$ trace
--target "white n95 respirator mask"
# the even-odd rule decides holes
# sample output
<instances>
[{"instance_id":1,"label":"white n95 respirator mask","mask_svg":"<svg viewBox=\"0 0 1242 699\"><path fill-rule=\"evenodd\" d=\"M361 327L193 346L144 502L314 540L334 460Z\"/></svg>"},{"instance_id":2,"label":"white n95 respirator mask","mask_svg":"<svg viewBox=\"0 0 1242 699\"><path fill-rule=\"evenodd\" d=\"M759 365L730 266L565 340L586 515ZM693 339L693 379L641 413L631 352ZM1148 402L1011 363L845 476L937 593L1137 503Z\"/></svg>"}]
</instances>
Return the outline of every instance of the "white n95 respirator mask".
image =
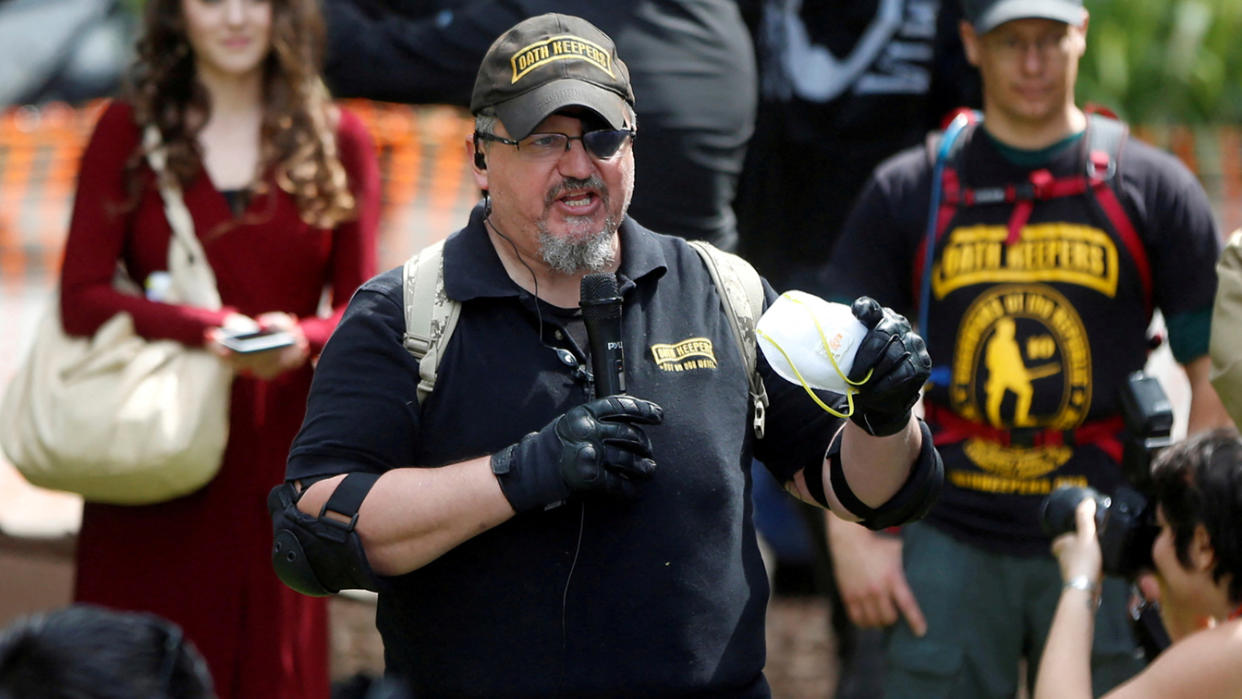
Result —
<instances>
[{"instance_id":1,"label":"white n95 respirator mask","mask_svg":"<svg viewBox=\"0 0 1242 699\"><path fill-rule=\"evenodd\" d=\"M785 380L802 386L823 409L840 417L848 417L853 411L853 396L868 377L854 383L848 379L857 350L869 330L855 317L849 305L830 302L808 293L794 290L783 293L759 319L756 329L759 346L765 358L779 376ZM848 396L848 411L842 414L822 402L810 389L829 391Z\"/></svg>"}]
</instances>

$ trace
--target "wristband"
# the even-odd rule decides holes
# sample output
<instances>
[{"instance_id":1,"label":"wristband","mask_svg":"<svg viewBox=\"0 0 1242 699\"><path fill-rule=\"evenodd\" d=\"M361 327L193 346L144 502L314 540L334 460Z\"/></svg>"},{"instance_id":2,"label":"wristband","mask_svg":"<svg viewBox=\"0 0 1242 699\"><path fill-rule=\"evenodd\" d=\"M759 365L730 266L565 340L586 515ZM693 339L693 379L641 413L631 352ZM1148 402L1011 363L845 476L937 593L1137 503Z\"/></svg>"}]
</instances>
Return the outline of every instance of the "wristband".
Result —
<instances>
[{"instance_id":1,"label":"wristband","mask_svg":"<svg viewBox=\"0 0 1242 699\"><path fill-rule=\"evenodd\" d=\"M1070 589L1083 591L1089 593L1089 608L1095 610L1099 608L1101 601L1100 586L1098 582L1092 581L1087 575L1080 575L1066 581L1063 585L1063 590L1068 590Z\"/></svg>"}]
</instances>

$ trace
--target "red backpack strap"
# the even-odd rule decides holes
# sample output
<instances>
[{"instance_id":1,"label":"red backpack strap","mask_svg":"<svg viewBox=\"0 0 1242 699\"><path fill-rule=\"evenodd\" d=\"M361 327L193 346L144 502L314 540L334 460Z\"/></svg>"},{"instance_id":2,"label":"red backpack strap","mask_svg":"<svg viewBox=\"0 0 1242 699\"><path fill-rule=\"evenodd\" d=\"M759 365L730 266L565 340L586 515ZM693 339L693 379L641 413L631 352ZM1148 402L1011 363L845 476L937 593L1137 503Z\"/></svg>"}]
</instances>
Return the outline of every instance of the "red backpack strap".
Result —
<instances>
[{"instance_id":1,"label":"red backpack strap","mask_svg":"<svg viewBox=\"0 0 1242 699\"><path fill-rule=\"evenodd\" d=\"M1145 245L1124 209L1113 185L1120 165L1122 147L1128 136L1128 127L1125 123L1098 113L1088 115L1088 124L1085 137L1086 156L1085 171L1089 192L1112 226L1117 231L1133 262L1142 285L1147 316L1151 316L1153 304L1153 286L1150 265Z\"/></svg>"}]
</instances>

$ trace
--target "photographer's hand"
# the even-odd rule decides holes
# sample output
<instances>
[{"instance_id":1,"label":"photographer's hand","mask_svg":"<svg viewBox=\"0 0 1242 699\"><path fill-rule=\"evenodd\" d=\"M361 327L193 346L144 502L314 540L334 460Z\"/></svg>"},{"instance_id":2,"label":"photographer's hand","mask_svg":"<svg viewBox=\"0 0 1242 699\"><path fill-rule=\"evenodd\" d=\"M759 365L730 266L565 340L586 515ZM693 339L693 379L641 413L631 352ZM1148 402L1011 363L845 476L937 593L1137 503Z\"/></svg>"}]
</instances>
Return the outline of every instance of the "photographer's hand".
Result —
<instances>
[{"instance_id":1,"label":"photographer's hand","mask_svg":"<svg viewBox=\"0 0 1242 699\"><path fill-rule=\"evenodd\" d=\"M597 399L569 410L539 431L530 433L519 441L492 456L491 463L503 493L517 512L531 511L565 500L570 494L592 492L610 495L630 496L635 493L638 482L650 479L656 467L650 442L640 425L658 425L663 418L662 408L657 404L626 395L617 395Z\"/></svg>"},{"instance_id":2,"label":"photographer's hand","mask_svg":"<svg viewBox=\"0 0 1242 699\"><path fill-rule=\"evenodd\" d=\"M1088 496L1075 509L1076 530L1058 536L1051 546L1059 562L1062 576L1065 581L1039 663L1034 694L1035 699L1071 699L1079 697L1086 699L1092 696L1091 651L1102 563L1102 558L1095 527L1096 501Z\"/></svg>"},{"instance_id":3,"label":"photographer's hand","mask_svg":"<svg viewBox=\"0 0 1242 699\"><path fill-rule=\"evenodd\" d=\"M1064 534L1056 538L1052 544L1053 555L1058 559L1063 581L1068 583L1077 579L1085 579L1098 588L1101 577L1102 555L1096 532L1095 517L1096 504L1094 498L1085 498L1075 509L1076 530Z\"/></svg>"}]
</instances>

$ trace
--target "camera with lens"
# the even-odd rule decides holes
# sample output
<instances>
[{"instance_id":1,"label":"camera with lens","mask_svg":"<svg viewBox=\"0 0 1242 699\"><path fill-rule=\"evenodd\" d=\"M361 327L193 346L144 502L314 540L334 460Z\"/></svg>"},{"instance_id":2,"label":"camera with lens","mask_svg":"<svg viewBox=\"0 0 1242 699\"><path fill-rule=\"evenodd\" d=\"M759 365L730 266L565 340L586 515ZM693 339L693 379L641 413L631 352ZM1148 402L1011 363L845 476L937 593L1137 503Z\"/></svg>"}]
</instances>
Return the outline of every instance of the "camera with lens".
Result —
<instances>
[{"instance_id":1,"label":"camera with lens","mask_svg":"<svg viewBox=\"0 0 1242 699\"><path fill-rule=\"evenodd\" d=\"M1170 444L1173 421L1172 406L1157 379L1136 371L1128 377L1119 397L1126 437L1123 448L1123 472L1132 487L1121 486L1110 496L1103 495L1088 486L1066 486L1053 491L1043 502L1041 516L1044 532L1051 538L1075 529L1075 508L1087 497L1096 499L1096 527L1103 557L1104 573L1133 579L1141 569L1151 567L1151 546L1157 532L1153 507L1142 493L1150 492L1151 462L1159 451Z\"/></svg>"},{"instance_id":2,"label":"camera with lens","mask_svg":"<svg viewBox=\"0 0 1242 699\"><path fill-rule=\"evenodd\" d=\"M1092 488L1081 486L1064 486L1054 491L1045 499L1040 513L1044 532L1051 538L1076 529L1076 508L1084 499L1093 498L1096 502L1096 528L1101 550L1103 571L1107 574L1133 579L1143 570L1152 568L1151 548L1158 531L1155 521L1153 506L1141 493L1127 486L1120 486L1111 496L1103 495Z\"/></svg>"},{"instance_id":3,"label":"camera with lens","mask_svg":"<svg viewBox=\"0 0 1242 699\"><path fill-rule=\"evenodd\" d=\"M1119 576L1134 581L1141 571L1154 569L1151 553L1154 541L1159 531L1154 514L1154 504L1133 488L1121 486L1109 497L1089 487L1065 486L1055 490L1045 498L1041 511L1041 519L1044 531L1051 538L1076 529L1076 508L1088 497L1096 500L1095 524L1102 556L1102 569L1105 574ZM1146 600L1136 593L1140 602L1129 610L1133 630L1143 656L1149 663L1171 644L1170 638L1159 616L1157 605Z\"/></svg>"},{"instance_id":4,"label":"camera with lens","mask_svg":"<svg viewBox=\"0 0 1242 699\"><path fill-rule=\"evenodd\" d=\"M1121 392L1120 401L1126 437L1123 447L1122 470L1131 486L1119 486L1111 496L1102 494L1089 486L1063 486L1046 496L1041 509L1041 522L1044 532L1051 538L1076 529L1076 509L1085 498L1093 498L1096 503L1095 523L1102 556L1103 573L1133 580L1144 570L1154 569L1151 554L1153 544L1159 530L1155 520L1155 505L1143 493L1151 493L1151 463L1157 453L1172 442L1173 414L1171 404L1157 380L1139 371L1129 376ZM1171 644L1154 605L1144 600L1130 611L1135 634L1144 655L1149 662Z\"/></svg>"}]
</instances>

